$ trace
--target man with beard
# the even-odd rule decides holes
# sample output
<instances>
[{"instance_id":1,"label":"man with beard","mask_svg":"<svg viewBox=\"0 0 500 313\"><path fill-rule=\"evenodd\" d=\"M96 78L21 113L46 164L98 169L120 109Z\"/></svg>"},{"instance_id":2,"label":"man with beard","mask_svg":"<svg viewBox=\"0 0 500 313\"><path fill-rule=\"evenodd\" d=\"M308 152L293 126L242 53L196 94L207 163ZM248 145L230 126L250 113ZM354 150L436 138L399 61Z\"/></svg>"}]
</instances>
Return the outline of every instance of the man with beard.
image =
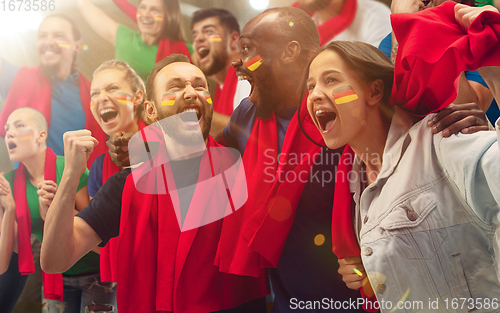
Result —
<instances>
[{"instance_id":1,"label":"man with beard","mask_svg":"<svg viewBox=\"0 0 500 313\"><path fill-rule=\"evenodd\" d=\"M64 155L63 139L64 132L79 129L89 129L98 140L103 142L106 140L106 136L93 117L90 108L90 83L82 74L76 71L75 64L78 52L81 48L81 41L80 32L76 25L71 19L64 15L49 15L41 24L38 32L37 51L40 61L40 66L33 68L19 68L0 59L0 93L5 101L4 107L0 115L0 123L5 124L8 117L14 110L20 107L32 107L40 111L46 118L49 125L47 145L58 155ZM94 158L106 151L105 145L99 145L89 160L89 167ZM5 137L5 131L2 127L0 131L0 136ZM110 116L110 120L114 117Z\"/></svg>"},{"instance_id":2,"label":"man with beard","mask_svg":"<svg viewBox=\"0 0 500 313\"><path fill-rule=\"evenodd\" d=\"M249 98L243 101L234 112L228 125L223 132L223 138L229 145L242 153L245 170L252 173L248 178L249 197L244 207L227 218L222 234L218 262L221 271L241 275L259 276L261 266L268 267L275 296L272 312L287 312L298 309L305 309L309 312L331 311L330 303L348 301L355 302L360 297L359 292L347 289L337 272L338 262L332 251L331 229L335 166L342 151L321 148L309 141L300 129L297 110L304 96L304 85L301 79L307 67L309 54L319 47L319 37L314 22L304 11L290 7L270 9L259 15L245 25L239 40L240 52L233 64L240 79L248 80L252 87ZM304 131L315 140L321 143L321 138L314 133L305 111L301 110L300 117ZM361 306L352 306L344 312L362 312Z\"/></svg>"},{"instance_id":3,"label":"man with beard","mask_svg":"<svg viewBox=\"0 0 500 313\"><path fill-rule=\"evenodd\" d=\"M229 123L229 117L242 99L248 96L250 90L250 86L247 81L237 79L236 70L231 67L231 62L239 51L238 42L240 31L239 25L235 17L229 12L223 9L215 8L211 8L197 11L192 15L191 26L194 52L193 55L193 61L203 72L208 77L217 82L214 100L214 115L212 121L212 128L210 134L215 138L222 133L222 129Z\"/></svg>"},{"instance_id":4,"label":"man with beard","mask_svg":"<svg viewBox=\"0 0 500 313\"><path fill-rule=\"evenodd\" d=\"M156 138L161 138L157 144L155 155L133 171L126 169L108 179L85 209L75 216L67 213L75 199L76 177L85 167L85 163L97 142L86 129L65 134L66 167L59 190L52 203L45 225L45 238L42 247L41 264L43 269L50 272L62 272L96 245L104 246L110 238L119 236L117 271L117 300L119 312L210 312L241 313L267 312L265 298L267 287L263 278L245 277L221 273L214 264L223 219L214 220L210 223L186 224L198 219L202 219L211 214L209 210L221 205L209 197L206 203L214 205L204 211L191 211L194 205L205 200L199 187L207 172L214 176L220 168L217 164L228 155L227 149L217 144L209 134L212 112L212 107L205 75L183 55L172 55L157 63L146 81L147 100L145 106L146 115L157 123ZM151 154L153 144L148 141L146 151ZM141 135L150 138L145 133L141 130ZM224 188L225 198L229 196Z\"/></svg>"},{"instance_id":5,"label":"man with beard","mask_svg":"<svg viewBox=\"0 0 500 313\"><path fill-rule=\"evenodd\" d=\"M334 40L359 41L365 42L373 45L377 47L381 41L391 29L390 20L389 16L391 12L385 4L375 0L300 0L292 5L302 9L311 14L317 25L320 37L320 45L323 46Z\"/></svg>"}]
</instances>

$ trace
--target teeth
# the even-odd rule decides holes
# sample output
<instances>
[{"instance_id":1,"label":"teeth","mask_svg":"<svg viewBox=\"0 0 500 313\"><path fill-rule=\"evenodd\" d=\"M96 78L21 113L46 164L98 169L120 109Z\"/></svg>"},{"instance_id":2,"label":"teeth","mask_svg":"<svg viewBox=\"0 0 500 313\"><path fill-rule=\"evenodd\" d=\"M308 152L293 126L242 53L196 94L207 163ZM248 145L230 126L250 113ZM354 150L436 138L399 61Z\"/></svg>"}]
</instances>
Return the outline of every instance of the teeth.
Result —
<instances>
[{"instance_id":1,"label":"teeth","mask_svg":"<svg viewBox=\"0 0 500 313\"><path fill-rule=\"evenodd\" d=\"M113 112L116 111L110 108L107 108L100 111L100 113L101 115L109 112Z\"/></svg>"},{"instance_id":2,"label":"teeth","mask_svg":"<svg viewBox=\"0 0 500 313\"><path fill-rule=\"evenodd\" d=\"M148 21L143 19L141 20L143 24L148 25L154 24L153 23L153 21Z\"/></svg>"},{"instance_id":3,"label":"teeth","mask_svg":"<svg viewBox=\"0 0 500 313\"><path fill-rule=\"evenodd\" d=\"M45 51L44 54L47 55L53 55L56 53L52 51Z\"/></svg>"},{"instance_id":4,"label":"teeth","mask_svg":"<svg viewBox=\"0 0 500 313\"><path fill-rule=\"evenodd\" d=\"M251 78L245 75L238 75L238 79L239 81L248 80Z\"/></svg>"},{"instance_id":5,"label":"teeth","mask_svg":"<svg viewBox=\"0 0 500 313\"><path fill-rule=\"evenodd\" d=\"M318 110L315 112L316 116L318 116L324 113L332 113L330 111Z\"/></svg>"},{"instance_id":6,"label":"teeth","mask_svg":"<svg viewBox=\"0 0 500 313\"><path fill-rule=\"evenodd\" d=\"M195 109L190 109L192 108L188 109L182 110L182 112L192 112L197 113L197 110Z\"/></svg>"}]
</instances>

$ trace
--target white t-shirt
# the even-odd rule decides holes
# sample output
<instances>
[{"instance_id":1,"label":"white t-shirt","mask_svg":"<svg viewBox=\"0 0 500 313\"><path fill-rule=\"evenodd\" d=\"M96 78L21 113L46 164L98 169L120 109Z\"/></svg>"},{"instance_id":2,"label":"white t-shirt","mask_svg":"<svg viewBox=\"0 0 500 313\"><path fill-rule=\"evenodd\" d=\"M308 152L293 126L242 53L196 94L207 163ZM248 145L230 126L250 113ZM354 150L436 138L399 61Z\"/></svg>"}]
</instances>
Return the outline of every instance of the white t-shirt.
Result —
<instances>
[{"instance_id":1,"label":"white t-shirt","mask_svg":"<svg viewBox=\"0 0 500 313\"><path fill-rule=\"evenodd\" d=\"M233 111L234 111L243 99L249 96L251 90L251 86L249 82L246 80L240 80L242 81L238 81L233 100ZM219 85L219 88L222 89L224 85Z\"/></svg>"}]
</instances>

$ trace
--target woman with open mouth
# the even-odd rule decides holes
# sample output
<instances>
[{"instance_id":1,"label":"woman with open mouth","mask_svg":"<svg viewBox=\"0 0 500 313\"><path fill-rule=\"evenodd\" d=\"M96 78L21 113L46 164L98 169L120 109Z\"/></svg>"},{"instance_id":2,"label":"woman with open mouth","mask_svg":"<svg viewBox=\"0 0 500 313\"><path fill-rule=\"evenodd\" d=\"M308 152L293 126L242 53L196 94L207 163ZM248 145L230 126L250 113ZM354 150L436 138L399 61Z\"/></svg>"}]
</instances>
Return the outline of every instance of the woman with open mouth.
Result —
<instances>
[{"instance_id":1,"label":"woman with open mouth","mask_svg":"<svg viewBox=\"0 0 500 313\"><path fill-rule=\"evenodd\" d=\"M104 132L108 135L118 132L134 133L145 127L143 120L144 112L145 86L141 79L127 63L115 60L105 62L95 71L91 86L91 111ZM124 169L114 164L108 152L96 158L91 167L88 182L89 197L92 199L108 178ZM100 249L101 281L106 282L116 282L115 271L117 241L115 237L104 247Z\"/></svg>"},{"instance_id":2,"label":"woman with open mouth","mask_svg":"<svg viewBox=\"0 0 500 313\"><path fill-rule=\"evenodd\" d=\"M392 312L399 303L407 310L407 303L419 305L406 312L424 311L457 312L456 299L464 299L457 308L459 313L483 308L488 313L499 307L490 307L500 293L500 278L495 274L497 261L492 244L498 245L495 235L500 219L500 119L496 123L496 131L485 131L473 134L456 134L446 139L440 134L432 134L428 123L435 115L419 117L404 103L400 106L390 106L390 97L395 77L393 65L384 54L367 43L338 41L330 43L311 61L307 81L308 96L307 107L310 115L329 148L334 149L347 145L338 167L345 175L337 175L332 225L333 243L340 265L339 272L350 289L374 290L381 312ZM448 22L456 16L459 25L466 30L472 19L483 9L445 3L444 8L436 8L437 19L444 20L439 14L446 14ZM498 87L498 67L484 71L485 67L477 66L490 87ZM491 6L481 22L485 24L486 16L500 21L498 11ZM438 86L425 86L439 91L454 84L453 76ZM433 100L428 97L424 104L429 106ZM435 111L444 103L436 103ZM351 208L351 193L355 197ZM345 233L336 235L341 228Z\"/></svg>"},{"instance_id":3,"label":"woman with open mouth","mask_svg":"<svg viewBox=\"0 0 500 313\"><path fill-rule=\"evenodd\" d=\"M190 56L192 49L191 45L185 43L185 39L182 30L182 17L178 0L141 0L137 9L125 0L114 0L122 10L138 24L139 34L115 21L89 0L78 0L79 9L94 31L115 47L115 58L129 64L145 82L155 63L173 53Z\"/></svg>"}]
</instances>

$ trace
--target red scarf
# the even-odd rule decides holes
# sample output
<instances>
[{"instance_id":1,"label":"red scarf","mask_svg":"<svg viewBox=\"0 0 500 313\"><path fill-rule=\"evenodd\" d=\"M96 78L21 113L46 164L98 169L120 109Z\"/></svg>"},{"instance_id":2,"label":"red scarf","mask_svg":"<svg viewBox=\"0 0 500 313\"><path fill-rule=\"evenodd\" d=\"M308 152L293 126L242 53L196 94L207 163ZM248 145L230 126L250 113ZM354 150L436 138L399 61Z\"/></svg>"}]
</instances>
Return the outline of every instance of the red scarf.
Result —
<instances>
[{"instance_id":1,"label":"red scarf","mask_svg":"<svg viewBox=\"0 0 500 313\"><path fill-rule=\"evenodd\" d=\"M100 278L102 282L116 282L116 275L117 251L118 247L119 237L114 238L110 239L106 246L100 249ZM102 184L104 185L107 180L116 173L120 172L121 168L114 163L110 157L109 153L106 153L103 160L102 175ZM144 123L140 118L138 124L140 131L145 127Z\"/></svg>"},{"instance_id":2,"label":"red scarf","mask_svg":"<svg viewBox=\"0 0 500 313\"><path fill-rule=\"evenodd\" d=\"M483 12L475 19L466 33L456 22L454 12L455 2L448 1L439 6L412 14L391 14L393 30L399 45L395 66L395 78L391 98L392 103L400 105L416 115L423 116L448 106L457 96L458 79L461 72L465 70L473 71L483 66L500 65L498 54L500 46L500 15L493 12Z\"/></svg>"},{"instance_id":3,"label":"red scarf","mask_svg":"<svg viewBox=\"0 0 500 313\"><path fill-rule=\"evenodd\" d=\"M186 45L183 41L172 41L167 38L161 38L159 44L155 62L162 60L171 54L181 54L185 55L190 59L190 52ZM113 0L114 3L128 16L137 24L137 8L126 0Z\"/></svg>"},{"instance_id":4,"label":"red scarf","mask_svg":"<svg viewBox=\"0 0 500 313\"><path fill-rule=\"evenodd\" d=\"M323 46L327 44L332 41L335 37L343 31L351 24L354 19L357 9L357 0L346 0L339 15L333 17L319 26L317 26L320 37L320 45ZM298 1L292 4L293 7L300 8ZM314 12L307 12L310 16L314 16Z\"/></svg>"},{"instance_id":5,"label":"red scarf","mask_svg":"<svg viewBox=\"0 0 500 313\"><path fill-rule=\"evenodd\" d=\"M222 89L218 84L215 91L214 104L214 111L222 114L230 116L232 114L234 106L234 98L236 90L238 83L238 79L236 75L236 68L230 67L226 75Z\"/></svg>"},{"instance_id":6,"label":"red scarf","mask_svg":"<svg viewBox=\"0 0 500 313\"><path fill-rule=\"evenodd\" d=\"M16 171L14 182L14 195L16 207L16 213L18 225L18 248L19 256L18 260L19 272L23 275L31 274L35 272L34 263L30 240L31 234L31 217L26 194L26 169L24 164L20 163ZM63 301L63 287L62 274L49 274L42 272L43 276L44 295L47 299ZM57 181L56 172L56 154L49 148L47 148L45 158L44 179L47 180Z\"/></svg>"},{"instance_id":7,"label":"red scarf","mask_svg":"<svg viewBox=\"0 0 500 313\"><path fill-rule=\"evenodd\" d=\"M164 145L154 159L154 167L148 173L145 166L134 171L144 171L141 179L134 183L134 173L127 178L123 192L120 232L120 240L118 251L120 257L117 264L117 296L118 310L123 313L132 312L171 312L182 313L209 312L231 308L266 295L266 284L264 280L221 273L213 263L223 220L219 220L197 228L181 232L173 203L179 201L174 193L169 193L166 187L171 181L172 174L169 165L161 161L165 159ZM224 151L213 152L212 147L222 148L209 136L206 152L201 160L200 169L210 168L212 175L217 168L214 161L224 156ZM145 189L152 190L156 186L164 186L167 194L146 194L139 191ZM213 192L196 187L193 199ZM184 225L191 219L196 219L198 215L190 215L189 210ZM199 183L207 178L204 171L200 171Z\"/></svg>"},{"instance_id":8,"label":"red scarf","mask_svg":"<svg viewBox=\"0 0 500 313\"><path fill-rule=\"evenodd\" d=\"M300 129L296 112L290 122L285 137L279 166L277 166L277 126L275 116L265 121L257 118L246 146L243 161L247 175L248 192L249 196L245 206L230 216L225 221L217 258L217 264L222 272L258 277L262 272L261 268L276 267L293 221L296 208L305 184L304 180L292 179L286 182L286 177L293 177L306 172L308 177L321 148L309 141ZM306 133L319 143L323 142L320 134L308 115L304 98L300 117ZM298 166L296 163L296 156L307 154ZM280 178L271 182L270 176ZM288 159L292 160L292 164L288 163Z\"/></svg>"},{"instance_id":9,"label":"red scarf","mask_svg":"<svg viewBox=\"0 0 500 313\"><path fill-rule=\"evenodd\" d=\"M42 71L40 67L30 68L22 67L19 71L14 79L0 116L0 125L5 125L10 114L15 110L22 107L31 107L41 112L45 117L49 126L51 122L51 88L49 79ZM86 124L85 128L92 131L92 135L99 141L99 145L95 147L87 163L87 167L89 168L97 156L105 152L107 148L106 146L107 136L102 130L90 111L90 82L79 72L79 82L82 105L85 115ZM5 130L2 126L0 129L0 136L5 137Z\"/></svg>"}]
</instances>

